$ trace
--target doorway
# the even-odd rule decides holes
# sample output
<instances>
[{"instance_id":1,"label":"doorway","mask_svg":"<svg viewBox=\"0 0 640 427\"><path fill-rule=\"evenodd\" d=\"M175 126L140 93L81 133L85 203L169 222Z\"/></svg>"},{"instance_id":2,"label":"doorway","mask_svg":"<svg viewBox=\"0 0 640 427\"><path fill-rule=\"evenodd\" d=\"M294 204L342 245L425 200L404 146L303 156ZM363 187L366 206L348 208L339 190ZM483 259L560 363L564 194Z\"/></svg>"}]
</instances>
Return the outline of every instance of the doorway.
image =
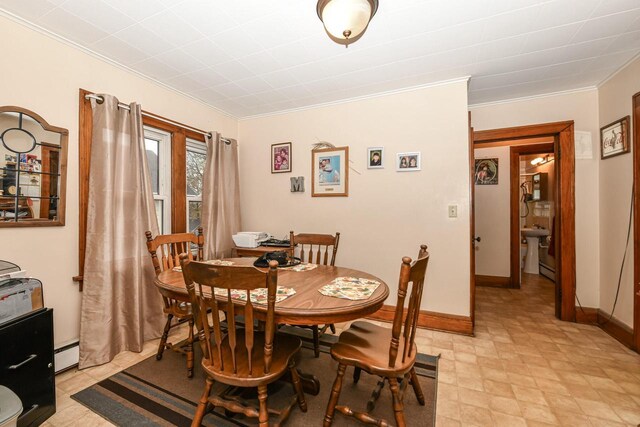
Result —
<instances>
[{"instance_id":1,"label":"doorway","mask_svg":"<svg viewBox=\"0 0 640 427\"><path fill-rule=\"evenodd\" d=\"M556 250L555 278L556 282L555 315L562 320L575 321L575 208L574 183L575 176L574 153L574 129L572 121L480 131L473 131L473 149L507 144L510 148L509 160L515 173L515 185L511 185L511 212L518 212L519 190L519 167L520 155L532 149L526 147L535 142L537 147L528 153L547 150L553 153L556 168L555 175L557 182L554 198L556 214L553 223L555 230L555 247L562 250ZM509 287L519 286L520 258L520 227L519 214L511 215L510 226L510 251L511 255L509 279ZM472 302L475 300L475 275L471 281ZM472 244L472 264L475 264L475 248ZM475 165L471 171L472 182L475 182ZM476 200L472 200L471 207L475 210ZM513 174L509 174L510 183L514 181ZM475 307L472 307L472 317L475 317ZM472 234L471 238L474 242L477 236ZM542 143L548 144L541 150ZM472 212L472 222L476 215ZM475 198L473 191L471 196Z\"/></svg>"}]
</instances>

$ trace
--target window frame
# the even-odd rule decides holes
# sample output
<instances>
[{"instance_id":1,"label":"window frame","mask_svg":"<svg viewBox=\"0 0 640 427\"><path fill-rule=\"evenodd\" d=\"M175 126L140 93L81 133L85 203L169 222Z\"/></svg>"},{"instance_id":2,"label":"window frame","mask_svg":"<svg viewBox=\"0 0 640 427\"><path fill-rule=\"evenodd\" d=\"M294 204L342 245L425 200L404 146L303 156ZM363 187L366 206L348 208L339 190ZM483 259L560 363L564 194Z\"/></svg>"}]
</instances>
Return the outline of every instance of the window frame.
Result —
<instances>
[{"instance_id":1,"label":"window frame","mask_svg":"<svg viewBox=\"0 0 640 427\"><path fill-rule=\"evenodd\" d=\"M201 154L203 154L206 158L207 154L206 142L202 141L198 141L187 137L186 142L185 167L185 175L186 173L186 157L189 151ZM186 213L186 222L187 232L191 232L194 230L189 230L189 202L200 202L202 207L202 194L195 196L189 195L187 191L187 184L185 178ZM204 182L204 176L203 179Z\"/></svg>"},{"instance_id":2,"label":"window frame","mask_svg":"<svg viewBox=\"0 0 640 427\"><path fill-rule=\"evenodd\" d=\"M171 228L171 219L172 215L171 202L171 192L172 170L171 165L172 161L171 156L171 147L172 137L170 133L150 126L145 125L143 128L145 139L151 139L158 142L158 192L153 194L154 201L163 201L162 220L159 219L158 223L160 234L167 234Z\"/></svg>"}]
</instances>

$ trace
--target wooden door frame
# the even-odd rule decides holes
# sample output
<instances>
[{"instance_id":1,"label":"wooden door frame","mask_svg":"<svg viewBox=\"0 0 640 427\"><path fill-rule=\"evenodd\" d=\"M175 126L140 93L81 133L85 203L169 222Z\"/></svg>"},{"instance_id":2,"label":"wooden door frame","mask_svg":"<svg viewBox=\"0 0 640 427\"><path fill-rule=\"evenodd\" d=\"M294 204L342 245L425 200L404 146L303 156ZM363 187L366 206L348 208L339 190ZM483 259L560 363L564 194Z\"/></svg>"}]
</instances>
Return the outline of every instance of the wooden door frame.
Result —
<instances>
[{"instance_id":1,"label":"wooden door frame","mask_svg":"<svg viewBox=\"0 0 640 427\"><path fill-rule=\"evenodd\" d=\"M634 95L632 101L633 156L633 173L634 197L633 208L634 216L633 220L634 228L634 241L633 245L634 249L634 309L633 336L633 343L635 351L640 351L640 92Z\"/></svg>"},{"instance_id":2,"label":"wooden door frame","mask_svg":"<svg viewBox=\"0 0 640 427\"><path fill-rule=\"evenodd\" d=\"M520 155L528 154L547 153L553 153L555 144L553 143L538 143L536 144L511 146L510 149L510 278L511 288L520 288L521 284L520 275L520 266L521 262L520 253L521 240L520 233L519 215L520 199L520 185L519 181L520 173L520 166L519 161ZM558 191L558 180L555 181L554 198Z\"/></svg>"},{"instance_id":3,"label":"wooden door frame","mask_svg":"<svg viewBox=\"0 0 640 427\"><path fill-rule=\"evenodd\" d=\"M557 255L556 276L556 282L559 283L557 297L558 317L562 320L575 322L576 308L575 302L576 284L575 218L575 162L574 139L574 121L569 121L478 131L474 131L474 148L480 148L485 143L542 137L553 137L559 190L556 196L556 234L557 247L562 249Z\"/></svg>"}]
</instances>

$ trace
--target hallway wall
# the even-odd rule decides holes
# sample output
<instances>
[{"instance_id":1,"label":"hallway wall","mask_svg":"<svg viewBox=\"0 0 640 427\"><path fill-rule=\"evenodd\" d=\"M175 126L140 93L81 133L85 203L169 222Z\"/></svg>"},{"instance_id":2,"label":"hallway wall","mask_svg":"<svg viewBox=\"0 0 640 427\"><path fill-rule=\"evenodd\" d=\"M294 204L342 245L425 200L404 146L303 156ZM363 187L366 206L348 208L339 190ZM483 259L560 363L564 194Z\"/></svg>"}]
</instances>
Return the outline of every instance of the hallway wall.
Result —
<instances>
[{"instance_id":1,"label":"hallway wall","mask_svg":"<svg viewBox=\"0 0 640 427\"><path fill-rule=\"evenodd\" d=\"M600 180L599 185L600 193L599 224L601 236L600 245L600 279L601 287L599 307L606 313L611 313L615 298L628 227L631 191L633 179L633 154L627 153L600 161L599 168ZM632 114L632 96L640 90L640 57L601 86L599 96L599 114L601 127L621 118ZM627 255L627 263L623 272L619 299L613 316L628 326L633 327L633 244L631 240Z\"/></svg>"},{"instance_id":2,"label":"hallway wall","mask_svg":"<svg viewBox=\"0 0 640 427\"><path fill-rule=\"evenodd\" d=\"M510 147L501 147L481 148L473 150L475 159L490 158L498 158L498 185L475 185L475 235L480 236L482 240L476 244L476 252L475 273L479 275L506 277L510 277L510 153Z\"/></svg>"}]
</instances>

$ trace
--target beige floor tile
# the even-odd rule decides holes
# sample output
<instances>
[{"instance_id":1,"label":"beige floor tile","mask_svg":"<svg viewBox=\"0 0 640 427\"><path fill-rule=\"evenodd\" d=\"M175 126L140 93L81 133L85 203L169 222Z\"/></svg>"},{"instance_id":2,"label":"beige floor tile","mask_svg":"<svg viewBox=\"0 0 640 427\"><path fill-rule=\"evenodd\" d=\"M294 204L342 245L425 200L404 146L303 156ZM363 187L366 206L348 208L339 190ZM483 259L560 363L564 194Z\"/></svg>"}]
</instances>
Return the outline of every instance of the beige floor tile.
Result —
<instances>
[{"instance_id":1,"label":"beige floor tile","mask_svg":"<svg viewBox=\"0 0 640 427\"><path fill-rule=\"evenodd\" d=\"M67 376L64 380L60 381L56 381L56 387L65 393L72 394L77 392L95 383L96 381L93 377L81 371L77 371L71 376Z\"/></svg>"},{"instance_id":2,"label":"beige floor tile","mask_svg":"<svg viewBox=\"0 0 640 427\"><path fill-rule=\"evenodd\" d=\"M497 412L509 415L521 416L521 411L516 399L497 396L492 396L490 399L489 409L493 412Z\"/></svg>"},{"instance_id":3,"label":"beige floor tile","mask_svg":"<svg viewBox=\"0 0 640 427\"><path fill-rule=\"evenodd\" d=\"M589 416L618 422L621 420L612 408L611 406L603 402L578 398L576 398L576 401L581 408L584 413Z\"/></svg>"},{"instance_id":4,"label":"beige floor tile","mask_svg":"<svg viewBox=\"0 0 640 427\"><path fill-rule=\"evenodd\" d=\"M524 418L529 419L535 421L539 421L554 424L558 424L558 421L555 415L550 409L549 407L527 402L520 401L519 404L521 410Z\"/></svg>"},{"instance_id":5,"label":"beige floor tile","mask_svg":"<svg viewBox=\"0 0 640 427\"><path fill-rule=\"evenodd\" d=\"M510 384L502 382L491 380L483 380L484 392L491 394L490 395L503 397L510 398L514 398L514 393Z\"/></svg>"},{"instance_id":6,"label":"beige floor tile","mask_svg":"<svg viewBox=\"0 0 640 427\"><path fill-rule=\"evenodd\" d=\"M442 401L437 401L437 409L436 413L445 417L456 420L460 420L460 403L456 401L448 400Z\"/></svg>"},{"instance_id":7,"label":"beige floor tile","mask_svg":"<svg viewBox=\"0 0 640 427\"><path fill-rule=\"evenodd\" d=\"M436 426L441 427L457 427L462 426L461 422L450 418L439 415L437 415L436 418Z\"/></svg>"},{"instance_id":8,"label":"beige floor tile","mask_svg":"<svg viewBox=\"0 0 640 427\"><path fill-rule=\"evenodd\" d=\"M640 425L640 408L632 409L632 408L612 406L614 411L623 422L633 425Z\"/></svg>"},{"instance_id":9,"label":"beige floor tile","mask_svg":"<svg viewBox=\"0 0 640 427\"><path fill-rule=\"evenodd\" d=\"M512 389L516 399L522 402L527 402L545 406L547 406L547 403L541 390L534 388L520 386L516 385L511 385Z\"/></svg>"},{"instance_id":10,"label":"beige floor tile","mask_svg":"<svg viewBox=\"0 0 640 427\"><path fill-rule=\"evenodd\" d=\"M461 420L463 425L485 426L489 426L493 425L493 421L491 416L491 412L486 408L469 405L463 403L460 408L461 412Z\"/></svg>"},{"instance_id":11,"label":"beige floor tile","mask_svg":"<svg viewBox=\"0 0 640 427\"><path fill-rule=\"evenodd\" d=\"M492 412L491 415L493 419L493 425L497 427L526 427L527 425L525 418L496 412Z\"/></svg>"},{"instance_id":12,"label":"beige floor tile","mask_svg":"<svg viewBox=\"0 0 640 427\"><path fill-rule=\"evenodd\" d=\"M560 411L570 413L583 414L582 410L573 397L568 396L549 392L544 392L545 398L548 404L552 409L556 413Z\"/></svg>"},{"instance_id":13,"label":"beige floor tile","mask_svg":"<svg viewBox=\"0 0 640 427\"><path fill-rule=\"evenodd\" d=\"M488 394L481 391L471 390L472 389L458 388L459 397L459 401L463 404L465 404L485 408L489 406L491 396Z\"/></svg>"},{"instance_id":14,"label":"beige floor tile","mask_svg":"<svg viewBox=\"0 0 640 427\"><path fill-rule=\"evenodd\" d=\"M483 382L482 378L468 376L464 374L457 374L457 385L462 388L465 388L480 391L484 390Z\"/></svg>"}]
</instances>

